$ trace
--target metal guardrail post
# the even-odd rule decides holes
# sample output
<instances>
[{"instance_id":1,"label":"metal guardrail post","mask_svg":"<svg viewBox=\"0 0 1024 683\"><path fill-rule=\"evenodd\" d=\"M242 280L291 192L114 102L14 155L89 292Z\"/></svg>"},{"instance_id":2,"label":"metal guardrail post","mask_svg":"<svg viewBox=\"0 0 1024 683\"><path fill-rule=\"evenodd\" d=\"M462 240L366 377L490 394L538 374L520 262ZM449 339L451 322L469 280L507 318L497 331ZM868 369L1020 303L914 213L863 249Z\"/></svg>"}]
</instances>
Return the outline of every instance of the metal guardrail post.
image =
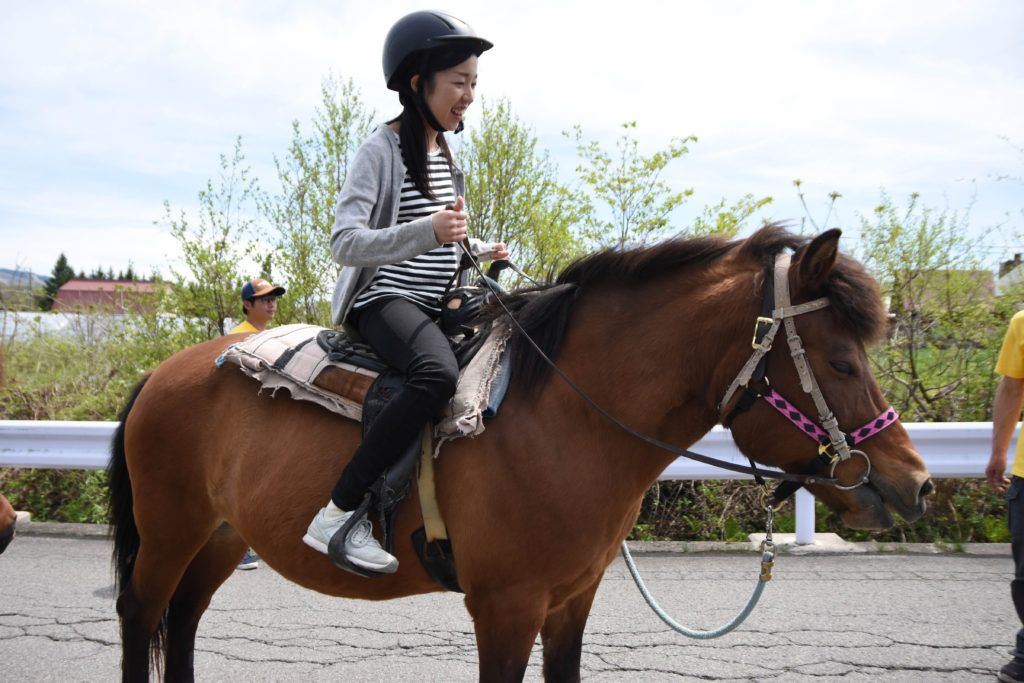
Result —
<instances>
[{"instance_id":1,"label":"metal guardrail post","mask_svg":"<svg viewBox=\"0 0 1024 683\"><path fill-rule=\"evenodd\" d=\"M815 514L815 497L803 487L795 493L795 511L796 515L795 526L796 535L795 542L799 545L808 545L814 543L815 525L816 521Z\"/></svg>"}]
</instances>

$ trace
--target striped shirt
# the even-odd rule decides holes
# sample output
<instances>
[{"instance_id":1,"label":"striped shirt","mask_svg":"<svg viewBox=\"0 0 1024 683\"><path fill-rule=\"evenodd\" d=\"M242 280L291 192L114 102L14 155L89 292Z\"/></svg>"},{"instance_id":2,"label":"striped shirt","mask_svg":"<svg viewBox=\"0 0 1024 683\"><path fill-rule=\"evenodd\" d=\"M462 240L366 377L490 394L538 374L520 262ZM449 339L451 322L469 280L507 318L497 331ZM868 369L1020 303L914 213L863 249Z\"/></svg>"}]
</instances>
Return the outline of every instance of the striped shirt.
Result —
<instances>
[{"instance_id":1,"label":"striped shirt","mask_svg":"<svg viewBox=\"0 0 1024 683\"><path fill-rule=\"evenodd\" d=\"M357 297L353 305L356 309L363 308L373 301L390 296L399 296L409 300L436 316L440 314L440 299L457 268L459 257L455 243L445 243L425 253L404 261L380 267L368 286ZM418 191L407 172L402 188L397 222L401 224L430 215L455 202L455 197L451 170L445 157L439 152L428 156L428 182L437 200L430 199Z\"/></svg>"}]
</instances>

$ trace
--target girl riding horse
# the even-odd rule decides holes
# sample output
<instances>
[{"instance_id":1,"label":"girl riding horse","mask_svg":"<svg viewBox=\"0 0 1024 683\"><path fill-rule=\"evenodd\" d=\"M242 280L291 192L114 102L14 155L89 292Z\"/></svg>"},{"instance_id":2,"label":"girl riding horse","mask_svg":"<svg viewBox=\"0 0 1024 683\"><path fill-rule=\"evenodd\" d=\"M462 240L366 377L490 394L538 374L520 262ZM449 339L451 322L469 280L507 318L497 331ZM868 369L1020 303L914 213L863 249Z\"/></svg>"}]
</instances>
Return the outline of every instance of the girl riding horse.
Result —
<instances>
[{"instance_id":1,"label":"girl riding horse","mask_svg":"<svg viewBox=\"0 0 1024 683\"><path fill-rule=\"evenodd\" d=\"M334 543L346 556L332 558L339 567L365 575L379 576L396 572L399 561L379 545L365 516L358 520L351 519L372 484L420 434L424 425L442 411L455 392L459 369L448 340L437 323L441 315L441 296L455 275L460 259L459 244L468 238L464 175L455 165L443 133L462 130L464 113L475 97L478 56L493 46L458 18L439 12L416 12L400 19L386 36L383 61L386 87L399 93L402 115L377 128L356 154L341 191L331 243L332 257L342 267L331 306L334 321L364 339L387 364L403 373L406 381L377 417L331 491L328 502L311 521L302 540L311 547L327 555L333 536L343 532L344 543ZM503 243L485 247L476 240L472 248L495 260L509 257Z\"/></svg>"}]
</instances>

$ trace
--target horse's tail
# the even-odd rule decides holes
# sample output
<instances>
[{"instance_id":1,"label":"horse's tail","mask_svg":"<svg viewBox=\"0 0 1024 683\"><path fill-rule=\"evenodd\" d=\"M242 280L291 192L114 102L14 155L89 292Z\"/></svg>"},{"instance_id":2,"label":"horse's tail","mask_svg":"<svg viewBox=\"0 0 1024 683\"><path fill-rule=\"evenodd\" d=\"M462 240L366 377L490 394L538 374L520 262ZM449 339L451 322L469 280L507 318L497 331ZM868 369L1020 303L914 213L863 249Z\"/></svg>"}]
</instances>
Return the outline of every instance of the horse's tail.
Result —
<instances>
[{"instance_id":1,"label":"horse's tail","mask_svg":"<svg viewBox=\"0 0 1024 683\"><path fill-rule=\"evenodd\" d=\"M147 374L136 385L119 416L119 423L111 442L111 455L107 470L108 480L110 533L113 538L113 562L115 577L115 591L120 609L122 595L132 579L136 557L140 546L140 538L133 511L134 496L126 462L125 437L125 424L136 400L149 378ZM150 642L153 659L159 669L160 660L159 655L166 643L167 615L166 609L159 625Z\"/></svg>"},{"instance_id":2,"label":"horse's tail","mask_svg":"<svg viewBox=\"0 0 1024 683\"><path fill-rule=\"evenodd\" d=\"M107 467L108 483L110 533L114 541L113 558L116 588L118 595L124 589L131 577L135 558L140 545L140 539L133 512L134 497L126 462L125 439L125 422L138 396L148 379L148 374L136 385L119 416L119 423L112 439L110 460Z\"/></svg>"}]
</instances>

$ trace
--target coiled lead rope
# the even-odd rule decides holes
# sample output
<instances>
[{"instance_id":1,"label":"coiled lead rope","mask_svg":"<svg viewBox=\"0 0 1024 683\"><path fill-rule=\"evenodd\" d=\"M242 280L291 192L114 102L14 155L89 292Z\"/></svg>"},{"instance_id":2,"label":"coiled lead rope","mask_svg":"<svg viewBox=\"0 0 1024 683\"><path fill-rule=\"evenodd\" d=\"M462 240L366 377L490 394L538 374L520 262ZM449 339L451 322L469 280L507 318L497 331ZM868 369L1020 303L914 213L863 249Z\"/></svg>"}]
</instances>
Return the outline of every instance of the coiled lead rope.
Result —
<instances>
[{"instance_id":1,"label":"coiled lead rope","mask_svg":"<svg viewBox=\"0 0 1024 683\"><path fill-rule=\"evenodd\" d=\"M775 547L772 537L773 509L768 505L767 535L761 545L762 558L761 569L757 584L749 600L742 610L728 623L716 629L704 631L690 629L679 624L662 609L651 595L639 574L624 540L621 546L621 553L632 576L640 592L649 606L664 623L677 632L685 636L696 639L713 639L729 633L741 624L753 610L760 598L766 584L770 579L774 561Z\"/></svg>"}]
</instances>

